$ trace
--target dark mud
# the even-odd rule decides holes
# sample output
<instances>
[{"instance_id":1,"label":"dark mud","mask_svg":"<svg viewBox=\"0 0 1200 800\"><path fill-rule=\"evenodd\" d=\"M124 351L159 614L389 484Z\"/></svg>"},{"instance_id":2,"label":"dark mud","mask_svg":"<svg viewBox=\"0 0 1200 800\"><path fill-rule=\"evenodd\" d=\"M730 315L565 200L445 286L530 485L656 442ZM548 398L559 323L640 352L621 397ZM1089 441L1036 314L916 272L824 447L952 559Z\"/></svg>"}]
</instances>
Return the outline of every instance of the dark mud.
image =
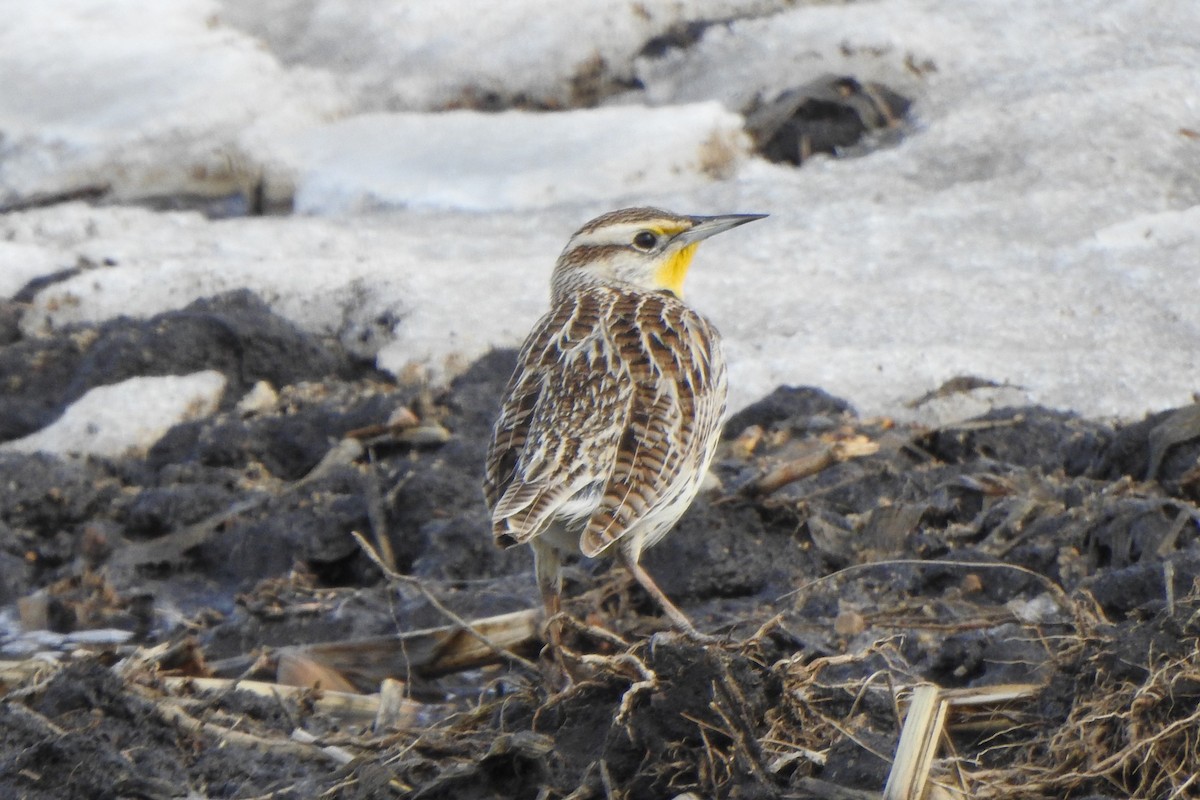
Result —
<instances>
[{"instance_id":1,"label":"dark mud","mask_svg":"<svg viewBox=\"0 0 1200 800\"><path fill-rule=\"evenodd\" d=\"M608 633L580 629L571 637L578 682L554 693L540 672L501 664L439 677L379 661L344 675L360 691L375 692L380 673L403 680L419 711L404 724L381 728L324 710L319 691L271 698L169 682L172 676L270 678L281 648L404 632L449 623L430 596L463 618L477 618L538 606L529 553L492 547L479 483L488 432L515 355L495 351L441 391L399 384L276 317L249 293L235 293L144 321L120 320L28 341L12 330L0 347L0 439L15 439L47 423L89 388L131 377L219 369L230 383L217 415L173 428L144 458L106 461L0 454L0 602L63 636L0 638L0 795L25 798L596 797L823 797L834 787L879 791L887 777L901 724L891 690L930 681L948 689L1031 683L1033 694L1010 709L1008 727L955 731L956 775L975 796L1125 796L1166 797L1200 767L1187 732L1200 695L1196 582L1200 574L1200 412L1189 406L1122 427L1037 407L1006 409L935 431L858 418L849 404L815 389L786 387L731 417L714 472L720 482L643 561L662 587L718 644L694 644L670 633L654 606L619 568L607 563L576 564L566 572L570 615ZM355 531L389 551L393 569L422 583L392 583L352 536ZM271 407L245 414L236 402L260 380L279 392ZM79 644L88 629L125 630L108 645ZM29 667L36 650L64 665Z\"/></svg>"}]
</instances>

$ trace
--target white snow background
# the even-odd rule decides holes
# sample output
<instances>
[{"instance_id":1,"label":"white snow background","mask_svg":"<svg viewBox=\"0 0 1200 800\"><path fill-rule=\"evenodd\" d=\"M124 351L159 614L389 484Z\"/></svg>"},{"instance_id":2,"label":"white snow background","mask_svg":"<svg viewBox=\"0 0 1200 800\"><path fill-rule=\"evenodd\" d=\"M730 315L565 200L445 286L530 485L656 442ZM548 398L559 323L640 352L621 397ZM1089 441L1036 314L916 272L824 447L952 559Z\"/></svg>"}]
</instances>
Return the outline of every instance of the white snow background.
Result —
<instances>
[{"instance_id":1,"label":"white snow background","mask_svg":"<svg viewBox=\"0 0 1200 800\"><path fill-rule=\"evenodd\" d=\"M783 383L821 386L869 414L913 415L903 405L959 374L1014 384L985 402L1036 402L1089 415L1130 417L1189 402L1200 383L1200 7L1196 0L892 0L834 3L698 0L426 0L398 3L327 0L57 0L53 3L0 0L0 206L94 186L128 200L184 194L220 196L261 184L272 201L294 199L296 214L211 221L197 213L75 202L0 215L0 296L10 296L34 277L83 263L83 273L40 290L22 324L27 336L117 315L148 316L227 289L250 287L299 326L340 338L395 373L417 364L441 381L492 346L515 346L546 307L550 269L570 234L591 216L620 206L652 204L687 213L768 212L769 217L703 244L687 282L688 299L725 333L734 410ZM901 141L853 158L817 157L798 169L752 156L739 113L755 95L768 99L826 73L880 82L916 100ZM632 86L587 110L485 113L460 109L498 98L563 108L598 75ZM647 41L683 21L713 21L696 43L652 58L638 55Z\"/></svg>"}]
</instances>

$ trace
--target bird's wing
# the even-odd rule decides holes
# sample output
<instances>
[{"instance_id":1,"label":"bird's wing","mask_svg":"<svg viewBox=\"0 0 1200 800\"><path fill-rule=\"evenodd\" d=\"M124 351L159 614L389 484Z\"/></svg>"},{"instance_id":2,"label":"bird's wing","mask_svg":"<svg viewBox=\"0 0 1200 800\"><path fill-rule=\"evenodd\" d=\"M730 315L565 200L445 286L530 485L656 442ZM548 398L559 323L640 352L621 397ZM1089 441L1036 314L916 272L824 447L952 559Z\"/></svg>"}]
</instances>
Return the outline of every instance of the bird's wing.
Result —
<instances>
[{"instance_id":1,"label":"bird's wing","mask_svg":"<svg viewBox=\"0 0 1200 800\"><path fill-rule=\"evenodd\" d=\"M697 485L712 455L725 406L726 382L724 362L715 330L705 320L667 293L624 295L607 319L608 337L632 387L627 419L618 430L611 469L600 503L588 521L581 540L581 551L591 557L609 547L642 519L661 513L654 525L669 527L685 509L680 501L691 499L684 487Z\"/></svg>"},{"instance_id":2,"label":"bird's wing","mask_svg":"<svg viewBox=\"0 0 1200 800\"><path fill-rule=\"evenodd\" d=\"M553 310L530 334L508 388L489 454L485 487L497 541L507 546L531 540L555 518L578 519L582 528L581 551L593 557L619 539L641 519L678 499L680 487L707 464L724 409L725 372L714 330L700 317L666 293L636 294L607 291L584 292Z\"/></svg>"},{"instance_id":3,"label":"bird's wing","mask_svg":"<svg viewBox=\"0 0 1200 800\"><path fill-rule=\"evenodd\" d=\"M613 468L619 434L629 413L633 384L622 376L616 352L605 340L606 328L602 321L612 312L612 292L581 292L570 302L560 303L534 328L521 351L517 367L509 383L489 451L484 488L498 544L509 546L527 541L540 533L556 516L588 518Z\"/></svg>"}]
</instances>

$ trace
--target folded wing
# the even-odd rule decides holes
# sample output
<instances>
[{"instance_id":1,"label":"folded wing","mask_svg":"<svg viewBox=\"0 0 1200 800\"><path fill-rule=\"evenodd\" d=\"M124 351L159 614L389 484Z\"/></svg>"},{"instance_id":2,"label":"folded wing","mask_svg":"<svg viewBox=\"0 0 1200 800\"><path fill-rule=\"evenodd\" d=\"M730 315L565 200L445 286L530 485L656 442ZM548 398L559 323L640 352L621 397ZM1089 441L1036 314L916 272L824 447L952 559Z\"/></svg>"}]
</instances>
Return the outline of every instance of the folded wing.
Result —
<instances>
[{"instance_id":1,"label":"folded wing","mask_svg":"<svg viewBox=\"0 0 1200 800\"><path fill-rule=\"evenodd\" d=\"M529 541L554 521L580 527L582 552L593 556L611 545L637 524L679 501L681 489L712 455L704 450L724 410L724 368L710 327L670 295L621 293L607 288L581 292L543 318L527 340L510 383L489 451L485 488L497 541L506 547Z\"/></svg>"}]
</instances>

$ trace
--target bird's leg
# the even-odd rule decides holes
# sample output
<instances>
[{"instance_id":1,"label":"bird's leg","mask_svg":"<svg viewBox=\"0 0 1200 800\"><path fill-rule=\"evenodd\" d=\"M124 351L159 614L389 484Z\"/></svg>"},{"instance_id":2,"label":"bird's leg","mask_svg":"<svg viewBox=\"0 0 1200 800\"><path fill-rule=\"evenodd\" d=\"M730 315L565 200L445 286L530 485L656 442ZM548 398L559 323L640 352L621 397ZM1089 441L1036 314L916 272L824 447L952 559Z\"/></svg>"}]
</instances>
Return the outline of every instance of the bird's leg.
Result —
<instances>
[{"instance_id":1,"label":"bird's leg","mask_svg":"<svg viewBox=\"0 0 1200 800\"><path fill-rule=\"evenodd\" d=\"M686 615L665 595L645 569L641 566L636 557L622 549L618 549L619 557L626 568L634 578L651 597L657 602L679 631L688 638L698 642L710 642L717 641L716 637L701 633L697 630Z\"/></svg>"},{"instance_id":2,"label":"bird's leg","mask_svg":"<svg viewBox=\"0 0 1200 800\"><path fill-rule=\"evenodd\" d=\"M555 674L551 676L552 682L559 683L569 681L569 675L563 659L562 640L563 625L562 620L561 592L562 588L561 559L558 552L551 545L543 543L536 539L532 541L535 563L535 573L545 612L545 636Z\"/></svg>"}]
</instances>

